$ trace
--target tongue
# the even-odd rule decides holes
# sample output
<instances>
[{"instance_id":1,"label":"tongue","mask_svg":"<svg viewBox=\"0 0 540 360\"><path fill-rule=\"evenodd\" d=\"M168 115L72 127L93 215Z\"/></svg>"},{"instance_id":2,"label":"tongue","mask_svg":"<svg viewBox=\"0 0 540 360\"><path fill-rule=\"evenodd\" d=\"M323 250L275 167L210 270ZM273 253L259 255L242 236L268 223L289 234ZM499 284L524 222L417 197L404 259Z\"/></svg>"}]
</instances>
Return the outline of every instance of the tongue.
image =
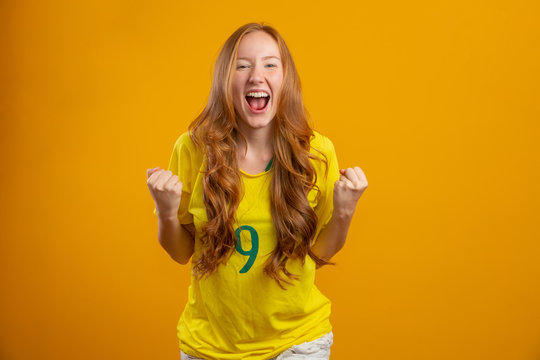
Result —
<instances>
[{"instance_id":1,"label":"tongue","mask_svg":"<svg viewBox=\"0 0 540 360\"><path fill-rule=\"evenodd\" d=\"M247 100L251 108L252 108L255 110L259 110L263 109L266 105L267 101L267 98L260 97L262 98L247 97Z\"/></svg>"}]
</instances>

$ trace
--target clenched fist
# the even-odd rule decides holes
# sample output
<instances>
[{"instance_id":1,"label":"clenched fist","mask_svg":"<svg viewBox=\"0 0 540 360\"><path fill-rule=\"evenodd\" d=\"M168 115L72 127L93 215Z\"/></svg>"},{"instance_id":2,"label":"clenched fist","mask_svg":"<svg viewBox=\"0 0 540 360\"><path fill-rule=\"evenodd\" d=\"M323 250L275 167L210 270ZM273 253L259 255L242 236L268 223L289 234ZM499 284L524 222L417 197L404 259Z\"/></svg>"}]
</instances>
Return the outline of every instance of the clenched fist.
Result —
<instances>
[{"instance_id":1,"label":"clenched fist","mask_svg":"<svg viewBox=\"0 0 540 360\"><path fill-rule=\"evenodd\" d=\"M177 215L180 203L183 184L179 180L178 175L173 175L171 171L158 168L147 169L147 185L154 200L158 216L166 218L167 217L176 217Z\"/></svg>"},{"instance_id":2,"label":"clenched fist","mask_svg":"<svg viewBox=\"0 0 540 360\"><path fill-rule=\"evenodd\" d=\"M354 167L340 170L341 175L340 179L335 182L333 198L334 206L334 216L341 217L352 217L356 208L356 204L360 197L368 186L367 180L362 170L358 167Z\"/></svg>"}]
</instances>

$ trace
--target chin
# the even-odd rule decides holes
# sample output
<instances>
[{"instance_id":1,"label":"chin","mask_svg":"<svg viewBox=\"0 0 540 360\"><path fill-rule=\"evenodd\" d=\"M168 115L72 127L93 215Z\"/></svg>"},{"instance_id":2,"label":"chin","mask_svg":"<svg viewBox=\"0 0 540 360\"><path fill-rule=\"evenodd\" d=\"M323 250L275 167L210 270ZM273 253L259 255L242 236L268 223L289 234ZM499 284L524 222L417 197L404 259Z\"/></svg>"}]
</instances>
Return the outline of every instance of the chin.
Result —
<instances>
[{"instance_id":1,"label":"chin","mask_svg":"<svg viewBox=\"0 0 540 360\"><path fill-rule=\"evenodd\" d=\"M242 122L247 126L254 129L258 129L267 127L271 125L275 116L275 115L268 116L271 114L264 114L264 116L253 116L252 114L248 114L242 117Z\"/></svg>"},{"instance_id":2,"label":"chin","mask_svg":"<svg viewBox=\"0 0 540 360\"><path fill-rule=\"evenodd\" d=\"M245 124L251 128L256 129L264 128L270 126L272 123L272 119L249 119L246 121L244 121Z\"/></svg>"}]
</instances>

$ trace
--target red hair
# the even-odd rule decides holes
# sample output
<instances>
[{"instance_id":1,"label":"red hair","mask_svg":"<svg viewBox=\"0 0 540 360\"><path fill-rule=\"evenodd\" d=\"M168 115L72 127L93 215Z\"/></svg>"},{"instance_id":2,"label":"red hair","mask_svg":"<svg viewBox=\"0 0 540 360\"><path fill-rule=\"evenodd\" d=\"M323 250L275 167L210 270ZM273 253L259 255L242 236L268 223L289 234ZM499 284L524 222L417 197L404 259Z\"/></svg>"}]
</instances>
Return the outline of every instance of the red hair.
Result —
<instances>
[{"instance_id":1,"label":"red hair","mask_svg":"<svg viewBox=\"0 0 540 360\"><path fill-rule=\"evenodd\" d=\"M205 155L206 167L203 178L204 200L208 221L203 227L201 240L203 247L202 255L195 260L194 272L197 277L208 276L215 272L220 264L224 264L233 253L236 243L234 228L235 214L242 196L242 180L237 160L237 138L245 140L238 128L237 117L232 98L232 77L234 73L239 43L246 34L256 31L263 31L272 36L277 43L282 61L284 74L275 117L273 121L273 134L274 156L272 164L274 171L271 182L271 213L277 236L277 246L265 264L265 273L276 281L284 289L283 283L292 284L289 280L299 278L286 269L287 259L300 259L304 264L307 254L319 265L334 264L317 257L311 250L318 219L307 198L309 192L314 188L320 193L316 185L317 175L310 159L315 159L327 163L327 158L320 158L310 153L310 141L314 134L308 123L308 115L303 103L300 80L290 52L280 34L271 26L250 22L236 30L226 41L221 50L215 65L211 90L208 102L205 108L189 127L191 137L195 144L201 147ZM281 272L288 278L282 278Z\"/></svg>"}]
</instances>

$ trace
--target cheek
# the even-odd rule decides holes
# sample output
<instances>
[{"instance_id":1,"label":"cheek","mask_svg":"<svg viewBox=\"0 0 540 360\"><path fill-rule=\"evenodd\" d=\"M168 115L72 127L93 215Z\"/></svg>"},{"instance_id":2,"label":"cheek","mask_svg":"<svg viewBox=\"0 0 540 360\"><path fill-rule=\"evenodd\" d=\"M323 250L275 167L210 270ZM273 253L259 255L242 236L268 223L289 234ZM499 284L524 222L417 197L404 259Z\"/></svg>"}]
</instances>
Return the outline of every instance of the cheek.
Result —
<instances>
[{"instance_id":1,"label":"cheek","mask_svg":"<svg viewBox=\"0 0 540 360\"><path fill-rule=\"evenodd\" d=\"M271 79L272 84L274 88L274 91L279 91L281 87L283 80L283 73L281 72L273 74L273 75Z\"/></svg>"},{"instance_id":2,"label":"cheek","mask_svg":"<svg viewBox=\"0 0 540 360\"><path fill-rule=\"evenodd\" d=\"M240 90L233 87L232 98L234 105L238 105L241 103L242 97L241 99L241 94Z\"/></svg>"},{"instance_id":3,"label":"cheek","mask_svg":"<svg viewBox=\"0 0 540 360\"><path fill-rule=\"evenodd\" d=\"M276 97L276 101L278 99L281 94L281 87L283 82L283 78L281 74L280 76L276 76L276 77L272 79L272 83L274 95Z\"/></svg>"},{"instance_id":4,"label":"cheek","mask_svg":"<svg viewBox=\"0 0 540 360\"><path fill-rule=\"evenodd\" d=\"M233 102L238 105L242 103L241 102L243 98L243 90L244 92L243 84L242 80L240 76L234 76L232 80L232 90Z\"/></svg>"},{"instance_id":5,"label":"cheek","mask_svg":"<svg viewBox=\"0 0 540 360\"><path fill-rule=\"evenodd\" d=\"M234 88L233 87L233 92L232 94L233 98L233 102L237 103L238 101L239 103L240 97L240 93L238 89Z\"/></svg>"},{"instance_id":6,"label":"cheek","mask_svg":"<svg viewBox=\"0 0 540 360\"><path fill-rule=\"evenodd\" d=\"M236 93L234 94L233 95L233 105L235 110L237 111L241 111L243 106L242 101L243 101L243 97L242 97Z\"/></svg>"}]
</instances>

